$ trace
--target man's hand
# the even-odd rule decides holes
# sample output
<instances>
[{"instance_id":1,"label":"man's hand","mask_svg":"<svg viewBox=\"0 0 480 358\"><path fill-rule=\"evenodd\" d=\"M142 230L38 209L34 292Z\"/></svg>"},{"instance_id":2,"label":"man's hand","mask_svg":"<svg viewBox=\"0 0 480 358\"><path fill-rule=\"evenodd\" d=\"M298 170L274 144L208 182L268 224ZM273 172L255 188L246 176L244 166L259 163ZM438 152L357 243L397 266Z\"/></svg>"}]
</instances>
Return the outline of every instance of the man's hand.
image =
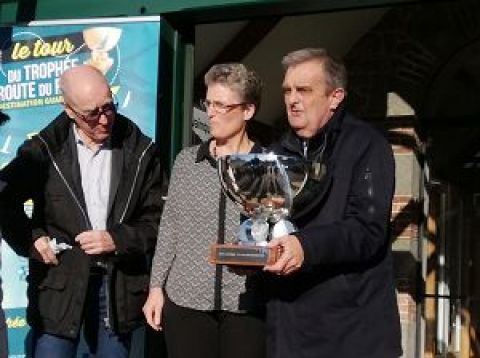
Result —
<instances>
[{"instance_id":1,"label":"man's hand","mask_svg":"<svg viewBox=\"0 0 480 358\"><path fill-rule=\"evenodd\" d=\"M280 258L274 264L265 266L264 271L270 272L279 275L288 275L293 273L300 269L304 262L304 251L297 237L293 235L287 235L270 241L267 246L280 250L281 254Z\"/></svg>"},{"instance_id":2,"label":"man's hand","mask_svg":"<svg viewBox=\"0 0 480 358\"><path fill-rule=\"evenodd\" d=\"M111 236L107 231L103 230L91 230L83 232L76 236L75 241L79 243L80 247L86 254L91 255L97 255L101 254L108 253L115 251L115 244Z\"/></svg>"},{"instance_id":3,"label":"man's hand","mask_svg":"<svg viewBox=\"0 0 480 358\"><path fill-rule=\"evenodd\" d=\"M150 289L148 297L142 309L147 322L153 329L157 331L162 330L162 326L161 324L162 318L162 314L164 303L164 296L161 287L152 287Z\"/></svg>"},{"instance_id":4,"label":"man's hand","mask_svg":"<svg viewBox=\"0 0 480 358\"><path fill-rule=\"evenodd\" d=\"M36 239L31 250L31 257L37 260L46 264L58 265L58 260L55 254L50 245L50 238L46 236L43 236Z\"/></svg>"}]
</instances>

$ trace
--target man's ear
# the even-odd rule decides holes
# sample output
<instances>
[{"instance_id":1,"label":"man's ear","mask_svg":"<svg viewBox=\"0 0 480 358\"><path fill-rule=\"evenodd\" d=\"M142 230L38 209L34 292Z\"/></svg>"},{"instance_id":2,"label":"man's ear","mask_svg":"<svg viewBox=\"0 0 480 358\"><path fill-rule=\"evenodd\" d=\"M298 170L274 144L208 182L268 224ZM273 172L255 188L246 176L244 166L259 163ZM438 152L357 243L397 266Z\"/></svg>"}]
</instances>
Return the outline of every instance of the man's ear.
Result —
<instances>
[{"instance_id":1,"label":"man's ear","mask_svg":"<svg viewBox=\"0 0 480 358\"><path fill-rule=\"evenodd\" d=\"M69 106L65 103L63 104L63 108L69 118L74 118L74 113Z\"/></svg>"},{"instance_id":2,"label":"man's ear","mask_svg":"<svg viewBox=\"0 0 480 358\"><path fill-rule=\"evenodd\" d=\"M345 89L341 88L335 88L330 95L331 99L331 108L332 110L336 110L339 105L344 99L346 95L346 93Z\"/></svg>"},{"instance_id":3,"label":"man's ear","mask_svg":"<svg viewBox=\"0 0 480 358\"><path fill-rule=\"evenodd\" d=\"M254 115L256 111L256 107L254 104L250 104L250 103L245 105L243 110L244 112L244 120L246 121L251 119Z\"/></svg>"}]
</instances>

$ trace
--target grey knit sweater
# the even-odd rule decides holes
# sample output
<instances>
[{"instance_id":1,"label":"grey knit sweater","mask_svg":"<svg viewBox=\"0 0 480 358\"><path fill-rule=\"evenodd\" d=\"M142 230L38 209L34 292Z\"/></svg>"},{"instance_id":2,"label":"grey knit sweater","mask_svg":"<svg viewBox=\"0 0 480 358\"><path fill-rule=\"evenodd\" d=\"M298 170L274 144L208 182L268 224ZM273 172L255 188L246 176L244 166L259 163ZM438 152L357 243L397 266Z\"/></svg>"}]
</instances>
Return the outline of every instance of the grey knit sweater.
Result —
<instances>
[{"instance_id":1,"label":"grey knit sweater","mask_svg":"<svg viewBox=\"0 0 480 358\"><path fill-rule=\"evenodd\" d=\"M180 152L173 166L168 195L160 223L157 243L151 275L151 287L164 287L169 298L178 305L194 309L207 311L218 309L234 312L248 311L262 307L262 273L246 276L238 275L223 266L220 282L215 285L217 275L215 266L208 262L210 244L217 242L219 227L219 205L221 190L215 162L208 152L208 143L204 143L199 146L189 147ZM227 198L225 216L225 242L232 242L236 237L241 219L240 210ZM215 297L221 297L220 307L214 305ZM252 151L258 151L259 147L255 146Z\"/></svg>"}]
</instances>

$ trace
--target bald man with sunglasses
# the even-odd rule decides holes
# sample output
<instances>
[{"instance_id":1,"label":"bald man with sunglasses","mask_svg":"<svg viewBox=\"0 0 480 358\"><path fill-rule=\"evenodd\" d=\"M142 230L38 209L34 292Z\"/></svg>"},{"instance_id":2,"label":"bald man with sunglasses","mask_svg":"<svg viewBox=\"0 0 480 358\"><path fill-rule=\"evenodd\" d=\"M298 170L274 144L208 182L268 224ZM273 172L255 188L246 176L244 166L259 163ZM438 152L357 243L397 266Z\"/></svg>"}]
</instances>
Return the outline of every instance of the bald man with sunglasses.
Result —
<instances>
[{"instance_id":1,"label":"bald man with sunglasses","mask_svg":"<svg viewBox=\"0 0 480 358\"><path fill-rule=\"evenodd\" d=\"M45 128L21 146L15 159L0 172L0 179L6 182L6 188L0 195L4 235L19 248L19 252L30 257L27 318L34 333L34 350L36 358L66 358L91 354L98 358L107 357L127 358L129 353L131 332L143 322L142 306L148 290L149 274L148 258L154 249L161 208L162 173L158 148L132 121L118 113L110 88L102 73L93 67L84 65L65 70L59 81L64 99L64 111ZM24 214L23 203L33 199L33 213L31 219Z\"/></svg>"}]
</instances>

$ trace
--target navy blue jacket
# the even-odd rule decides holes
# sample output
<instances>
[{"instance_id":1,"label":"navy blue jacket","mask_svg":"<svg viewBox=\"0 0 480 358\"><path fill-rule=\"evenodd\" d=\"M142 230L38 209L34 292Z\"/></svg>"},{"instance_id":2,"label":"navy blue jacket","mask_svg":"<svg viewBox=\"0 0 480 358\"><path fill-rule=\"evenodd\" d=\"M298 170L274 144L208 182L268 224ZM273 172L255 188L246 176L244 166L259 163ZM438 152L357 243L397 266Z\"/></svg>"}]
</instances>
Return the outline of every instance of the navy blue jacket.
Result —
<instances>
[{"instance_id":1,"label":"navy blue jacket","mask_svg":"<svg viewBox=\"0 0 480 358\"><path fill-rule=\"evenodd\" d=\"M310 169L308 182L295 199L291 219L300 228L295 234L299 239L305 254L305 262L300 272L287 277L272 277L270 291L271 295L268 305L268 340L269 358L353 358L392 358L401 356L401 345L400 324L393 275L390 234L390 221L395 171L392 149L387 140L370 125L346 113L342 106L323 129L306 143L290 131L282 140L271 147L276 153L301 157L308 161ZM305 145L308 149L307 156L303 154Z\"/></svg>"}]
</instances>

